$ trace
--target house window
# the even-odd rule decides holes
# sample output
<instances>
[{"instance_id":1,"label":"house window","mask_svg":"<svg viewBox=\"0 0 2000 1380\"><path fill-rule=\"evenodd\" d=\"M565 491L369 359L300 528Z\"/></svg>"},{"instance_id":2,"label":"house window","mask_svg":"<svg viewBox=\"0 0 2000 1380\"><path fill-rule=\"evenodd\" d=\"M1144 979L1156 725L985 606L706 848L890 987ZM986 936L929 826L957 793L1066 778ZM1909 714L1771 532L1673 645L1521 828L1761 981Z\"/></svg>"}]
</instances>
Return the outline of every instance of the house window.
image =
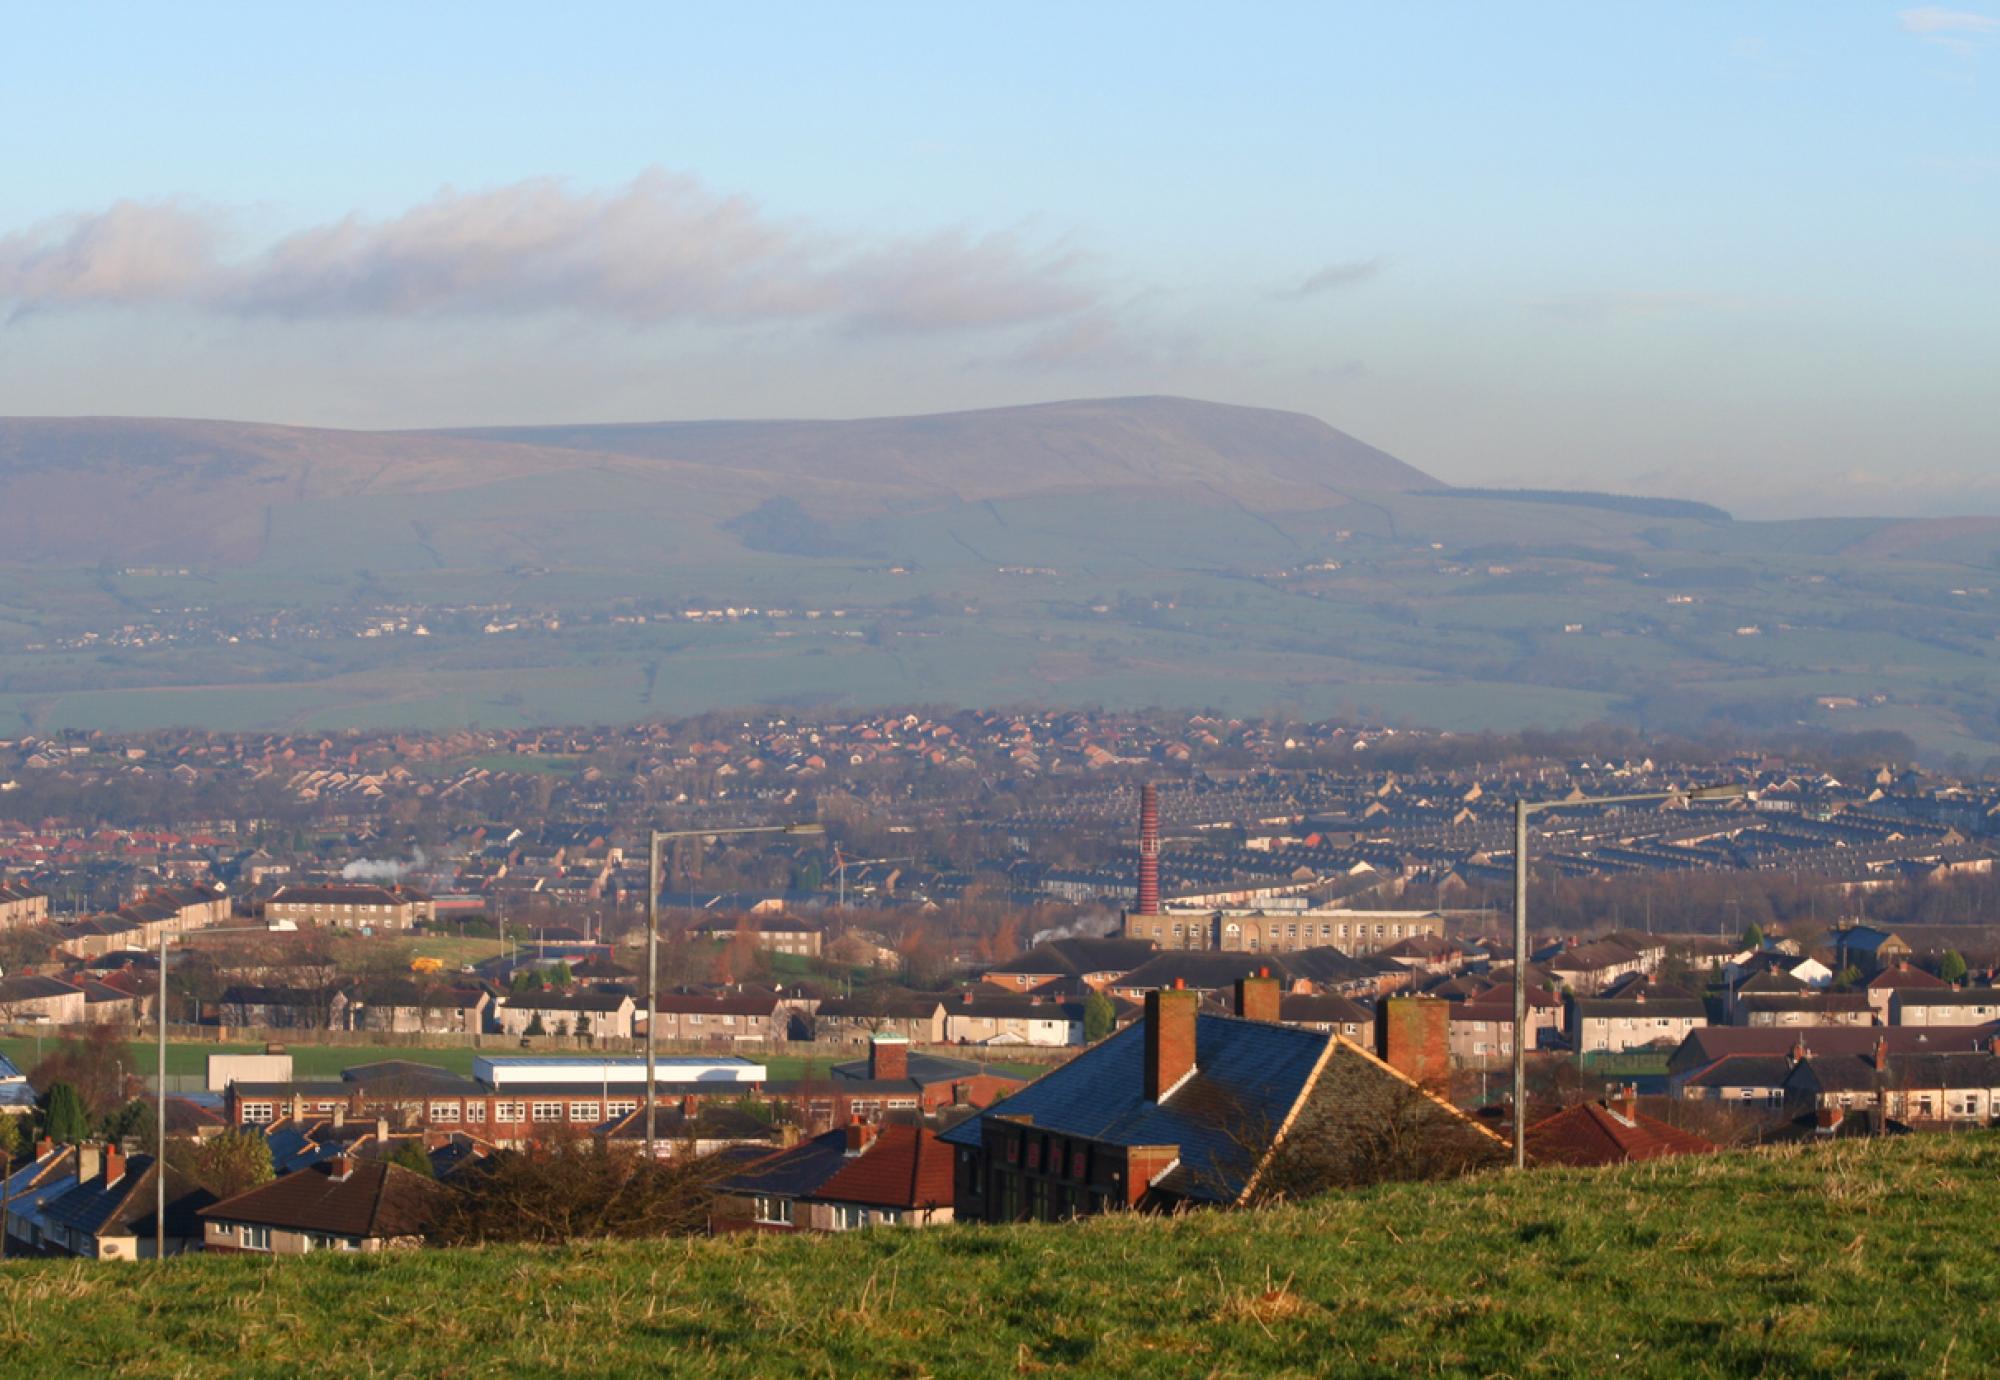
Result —
<instances>
[{"instance_id":1,"label":"house window","mask_svg":"<svg viewBox=\"0 0 2000 1380\"><path fill-rule=\"evenodd\" d=\"M273 1104L269 1102L244 1102L241 1109L242 1120L246 1123L263 1124L271 1122L273 1118Z\"/></svg>"},{"instance_id":2,"label":"house window","mask_svg":"<svg viewBox=\"0 0 2000 1380\"><path fill-rule=\"evenodd\" d=\"M793 1221L793 1201L788 1198L761 1195L753 1198L753 1219L760 1222L790 1225Z\"/></svg>"},{"instance_id":3,"label":"house window","mask_svg":"<svg viewBox=\"0 0 2000 1380\"><path fill-rule=\"evenodd\" d=\"M429 1105L429 1120L438 1123L457 1123L461 1116L461 1104L454 1102L434 1102Z\"/></svg>"},{"instance_id":4,"label":"house window","mask_svg":"<svg viewBox=\"0 0 2000 1380\"><path fill-rule=\"evenodd\" d=\"M605 1115L607 1119L622 1117L634 1113L638 1108L639 1103L635 1100L623 1099L615 1099L605 1103Z\"/></svg>"},{"instance_id":5,"label":"house window","mask_svg":"<svg viewBox=\"0 0 2000 1380\"><path fill-rule=\"evenodd\" d=\"M535 1101L532 1106L533 1121L537 1123L549 1123L560 1122L563 1118L564 1103L558 1101Z\"/></svg>"},{"instance_id":6,"label":"house window","mask_svg":"<svg viewBox=\"0 0 2000 1380\"><path fill-rule=\"evenodd\" d=\"M468 1123L477 1124L483 1124L486 1119L487 1104L482 1101L473 1101L465 1103L464 1112L465 1119Z\"/></svg>"},{"instance_id":7,"label":"house window","mask_svg":"<svg viewBox=\"0 0 2000 1380\"><path fill-rule=\"evenodd\" d=\"M246 1224L239 1227L239 1243L242 1249L248 1250L267 1251L271 1250L271 1233L269 1227Z\"/></svg>"},{"instance_id":8,"label":"house window","mask_svg":"<svg viewBox=\"0 0 2000 1380\"><path fill-rule=\"evenodd\" d=\"M493 1104L493 1117L496 1122L520 1122L526 1119L526 1104L518 1101L498 1101Z\"/></svg>"},{"instance_id":9,"label":"house window","mask_svg":"<svg viewBox=\"0 0 2000 1380\"><path fill-rule=\"evenodd\" d=\"M570 1120L579 1122L596 1123L600 1118L600 1103L593 1101L577 1101L570 1104Z\"/></svg>"}]
</instances>

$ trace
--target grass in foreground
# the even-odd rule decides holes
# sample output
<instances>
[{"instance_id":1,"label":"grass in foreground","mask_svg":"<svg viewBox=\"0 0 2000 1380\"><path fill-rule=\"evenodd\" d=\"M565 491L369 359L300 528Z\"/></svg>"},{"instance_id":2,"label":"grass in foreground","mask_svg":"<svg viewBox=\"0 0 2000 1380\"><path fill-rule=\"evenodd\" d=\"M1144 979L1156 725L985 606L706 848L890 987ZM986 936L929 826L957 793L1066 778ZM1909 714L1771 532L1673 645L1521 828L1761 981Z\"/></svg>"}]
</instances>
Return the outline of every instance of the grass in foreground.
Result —
<instances>
[{"instance_id":1,"label":"grass in foreground","mask_svg":"<svg viewBox=\"0 0 2000 1380\"><path fill-rule=\"evenodd\" d=\"M200 1257L154 1266L19 1262L1 1270L0 1343L21 1373L62 1373L89 1365L128 1374L575 1374L984 1375L1057 1371L1125 1375L1399 1374L1928 1375L1990 1373L2000 1352L2000 1252L1994 1234L2000 1135L1981 1134L1731 1155L1606 1171L1546 1171L1432 1187L1400 1185L1269 1212L999 1229L890 1230L819 1239L748 1238L278 1260Z\"/></svg>"}]
</instances>

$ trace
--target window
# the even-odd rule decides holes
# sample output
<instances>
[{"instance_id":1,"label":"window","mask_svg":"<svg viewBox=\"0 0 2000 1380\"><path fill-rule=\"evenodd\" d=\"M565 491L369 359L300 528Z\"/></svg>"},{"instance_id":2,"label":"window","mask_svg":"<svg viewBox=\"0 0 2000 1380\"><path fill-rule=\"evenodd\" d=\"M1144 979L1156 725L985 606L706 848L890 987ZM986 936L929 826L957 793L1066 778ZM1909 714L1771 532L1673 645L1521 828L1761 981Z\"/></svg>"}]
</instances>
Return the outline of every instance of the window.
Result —
<instances>
[{"instance_id":1,"label":"window","mask_svg":"<svg viewBox=\"0 0 2000 1380\"><path fill-rule=\"evenodd\" d=\"M691 1013L686 1015L685 1020L688 1025L701 1025L703 1019L701 1015L697 1013Z\"/></svg>"},{"instance_id":2,"label":"window","mask_svg":"<svg viewBox=\"0 0 2000 1380\"><path fill-rule=\"evenodd\" d=\"M496 1122L520 1122L526 1119L526 1104L518 1101L498 1101L493 1104L493 1117Z\"/></svg>"},{"instance_id":3,"label":"window","mask_svg":"<svg viewBox=\"0 0 2000 1380\"><path fill-rule=\"evenodd\" d=\"M244 1102L241 1108L242 1120L247 1123L262 1124L271 1122L273 1118L273 1104L269 1102Z\"/></svg>"},{"instance_id":4,"label":"window","mask_svg":"<svg viewBox=\"0 0 2000 1380\"><path fill-rule=\"evenodd\" d=\"M755 1221L790 1225L793 1221L793 1201L788 1198L760 1195L753 1198L753 1217Z\"/></svg>"},{"instance_id":5,"label":"window","mask_svg":"<svg viewBox=\"0 0 2000 1380\"><path fill-rule=\"evenodd\" d=\"M605 1115L607 1119L622 1117L635 1113L639 1105L636 1100L626 1099L615 1099L605 1103Z\"/></svg>"},{"instance_id":6,"label":"window","mask_svg":"<svg viewBox=\"0 0 2000 1380\"><path fill-rule=\"evenodd\" d=\"M558 1101L535 1101L532 1107L533 1120L537 1123L549 1123L560 1122L563 1118L564 1103Z\"/></svg>"},{"instance_id":7,"label":"window","mask_svg":"<svg viewBox=\"0 0 2000 1380\"><path fill-rule=\"evenodd\" d=\"M835 1230L853 1230L866 1225L866 1209L847 1205L836 1205L833 1209L833 1222Z\"/></svg>"},{"instance_id":8,"label":"window","mask_svg":"<svg viewBox=\"0 0 2000 1380\"><path fill-rule=\"evenodd\" d=\"M885 1209L877 1212L877 1222L882 1225L888 1225L892 1226L900 1224L902 1214L896 1210Z\"/></svg>"},{"instance_id":9,"label":"window","mask_svg":"<svg viewBox=\"0 0 2000 1380\"><path fill-rule=\"evenodd\" d=\"M484 1123L486 1116L486 1103L482 1101L468 1101L464 1107L464 1118L468 1123L479 1124Z\"/></svg>"},{"instance_id":10,"label":"window","mask_svg":"<svg viewBox=\"0 0 2000 1380\"><path fill-rule=\"evenodd\" d=\"M446 1101L433 1101L429 1107L429 1120L435 1123L457 1123L461 1116L461 1103Z\"/></svg>"},{"instance_id":11,"label":"window","mask_svg":"<svg viewBox=\"0 0 2000 1380\"><path fill-rule=\"evenodd\" d=\"M269 1227L246 1224L239 1226L239 1243L242 1249L248 1250L267 1251L271 1250L271 1233Z\"/></svg>"},{"instance_id":12,"label":"window","mask_svg":"<svg viewBox=\"0 0 2000 1380\"><path fill-rule=\"evenodd\" d=\"M600 1118L600 1103L593 1101L577 1101L570 1104L570 1120L595 1124Z\"/></svg>"}]
</instances>

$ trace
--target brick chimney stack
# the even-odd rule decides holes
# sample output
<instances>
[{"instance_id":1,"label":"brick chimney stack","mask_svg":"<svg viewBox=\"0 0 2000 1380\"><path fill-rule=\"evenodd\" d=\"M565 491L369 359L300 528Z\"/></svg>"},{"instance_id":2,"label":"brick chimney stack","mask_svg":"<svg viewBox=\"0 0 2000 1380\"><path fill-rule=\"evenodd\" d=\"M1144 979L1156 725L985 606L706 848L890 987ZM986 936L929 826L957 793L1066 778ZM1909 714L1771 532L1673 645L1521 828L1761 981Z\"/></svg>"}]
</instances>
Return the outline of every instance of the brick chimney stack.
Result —
<instances>
[{"instance_id":1,"label":"brick chimney stack","mask_svg":"<svg viewBox=\"0 0 2000 1380\"><path fill-rule=\"evenodd\" d=\"M103 1155L103 1170L107 1187L114 1185L123 1178L126 1168L126 1158L120 1146L114 1142L107 1142Z\"/></svg>"},{"instance_id":2,"label":"brick chimney stack","mask_svg":"<svg viewBox=\"0 0 2000 1380\"><path fill-rule=\"evenodd\" d=\"M849 1157L858 1156L865 1152L875 1137L876 1128L857 1119L850 1122L845 1129L845 1155Z\"/></svg>"},{"instance_id":3,"label":"brick chimney stack","mask_svg":"<svg viewBox=\"0 0 2000 1380\"><path fill-rule=\"evenodd\" d=\"M80 1185L96 1178L102 1167L102 1151L100 1146L92 1143L79 1143L76 1148L77 1181Z\"/></svg>"},{"instance_id":4,"label":"brick chimney stack","mask_svg":"<svg viewBox=\"0 0 2000 1380\"><path fill-rule=\"evenodd\" d=\"M1888 1054L1886 1037L1878 1037L1873 1052L1873 1066L1877 1072L1886 1072L1888 1068Z\"/></svg>"},{"instance_id":5,"label":"brick chimney stack","mask_svg":"<svg viewBox=\"0 0 2000 1380\"><path fill-rule=\"evenodd\" d=\"M909 1078L908 1065L909 1044L905 1036L878 1034L871 1039L869 1057L869 1076L871 1080L902 1080Z\"/></svg>"},{"instance_id":6,"label":"brick chimney stack","mask_svg":"<svg viewBox=\"0 0 2000 1380\"><path fill-rule=\"evenodd\" d=\"M1385 1062L1426 1089L1435 1090L1448 1085L1450 1076L1449 1026L1450 1004L1433 997L1407 996L1386 999L1378 1004L1376 1025L1380 1056Z\"/></svg>"},{"instance_id":7,"label":"brick chimney stack","mask_svg":"<svg viewBox=\"0 0 2000 1380\"><path fill-rule=\"evenodd\" d=\"M1794 1042L1789 1052L1790 1061L1794 1066L1810 1057L1810 1051L1801 1037L1797 1037Z\"/></svg>"},{"instance_id":8,"label":"brick chimney stack","mask_svg":"<svg viewBox=\"0 0 2000 1380\"><path fill-rule=\"evenodd\" d=\"M336 1182L344 1182L351 1176L354 1166L353 1159L347 1154L343 1153L332 1158L329 1162L329 1178Z\"/></svg>"},{"instance_id":9,"label":"brick chimney stack","mask_svg":"<svg viewBox=\"0 0 2000 1380\"><path fill-rule=\"evenodd\" d=\"M1235 985L1235 1012L1242 1019L1273 1023L1280 1021L1281 987L1277 979L1271 977L1268 968L1261 968L1254 977L1239 978Z\"/></svg>"},{"instance_id":10,"label":"brick chimney stack","mask_svg":"<svg viewBox=\"0 0 2000 1380\"><path fill-rule=\"evenodd\" d=\"M1637 1085L1627 1084L1618 1088L1606 1102L1607 1108L1618 1116L1629 1122L1636 1116Z\"/></svg>"},{"instance_id":11,"label":"brick chimney stack","mask_svg":"<svg viewBox=\"0 0 2000 1380\"><path fill-rule=\"evenodd\" d=\"M1177 979L1174 989L1148 991L1145 1004L1144 1098L1156 1103L1195 1069L1198 996Z\"/></svg>"},{"instance_id":12,"label":"brick chimney stack","mask_svg":"<svg viewBox=\"0 0 2000 1380\"><path fill-rule=\"evenodd\" d=\"M1141 787L1141 831L1139 843L1139 877L1136 913L1143 915L1158 915L1160 902L1159 889L1159 816L1156 785L1149 782Z\"/></svg>"}]
</instances>

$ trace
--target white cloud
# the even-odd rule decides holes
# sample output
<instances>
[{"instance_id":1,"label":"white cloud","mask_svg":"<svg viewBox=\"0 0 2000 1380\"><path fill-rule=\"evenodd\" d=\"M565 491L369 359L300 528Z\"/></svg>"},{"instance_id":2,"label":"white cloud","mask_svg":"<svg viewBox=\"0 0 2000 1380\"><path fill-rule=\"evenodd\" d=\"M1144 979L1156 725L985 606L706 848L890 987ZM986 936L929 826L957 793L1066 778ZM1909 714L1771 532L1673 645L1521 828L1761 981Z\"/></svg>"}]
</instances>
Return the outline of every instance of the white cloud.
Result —
<instances>
[{"instance_id":1,"label":"white cloud","mask_svg":"<svg viewBox=\"0 0 2000 1380\"><path fill-rule=\"evenodd\" d=\"M953 331L1061 322L1096 306L1100 297L1076 251L1031 243L1018 234L945 231L914 240L857 240L771 217L746 198L716 194L694 179L654 170L608 192L579 191L550 177L469 194L450 190L387 220L350 217L296 231L250 255L224 257L224 218L170 203L121 202L103 211L0 234L0 298L27 312L91 305L176 303L231 317L292 319L516 316L558 313L645 324L820 323L882 333Z\"/></svg>"},{"instance_id":2,"label":"white cloud","mask_svg":"<svg viewBox=\"0 0 2000 1380\"><path fill-rule=\"evenodd\" d=\"M1989 33L2000 29L2000 19L1973 12L1957 10L1936 6L1927 6L1899 11L1899 21L1906 32L1921 35L1940 33Z\"/></svg>"},{"instance_id":3,"label":"white cloud","mask_svg":"<svg viewBox=\"0 0 2000 1380\"><path fill-rule=\"evenodd\" d=\"M1902 30L1924 40L1963 53L1974 52L1976 41L2000 30L2000 19L1980 13L1937 6L1924 6L1900 11L1898 17Z\"/></svg>"}]
</instances>

